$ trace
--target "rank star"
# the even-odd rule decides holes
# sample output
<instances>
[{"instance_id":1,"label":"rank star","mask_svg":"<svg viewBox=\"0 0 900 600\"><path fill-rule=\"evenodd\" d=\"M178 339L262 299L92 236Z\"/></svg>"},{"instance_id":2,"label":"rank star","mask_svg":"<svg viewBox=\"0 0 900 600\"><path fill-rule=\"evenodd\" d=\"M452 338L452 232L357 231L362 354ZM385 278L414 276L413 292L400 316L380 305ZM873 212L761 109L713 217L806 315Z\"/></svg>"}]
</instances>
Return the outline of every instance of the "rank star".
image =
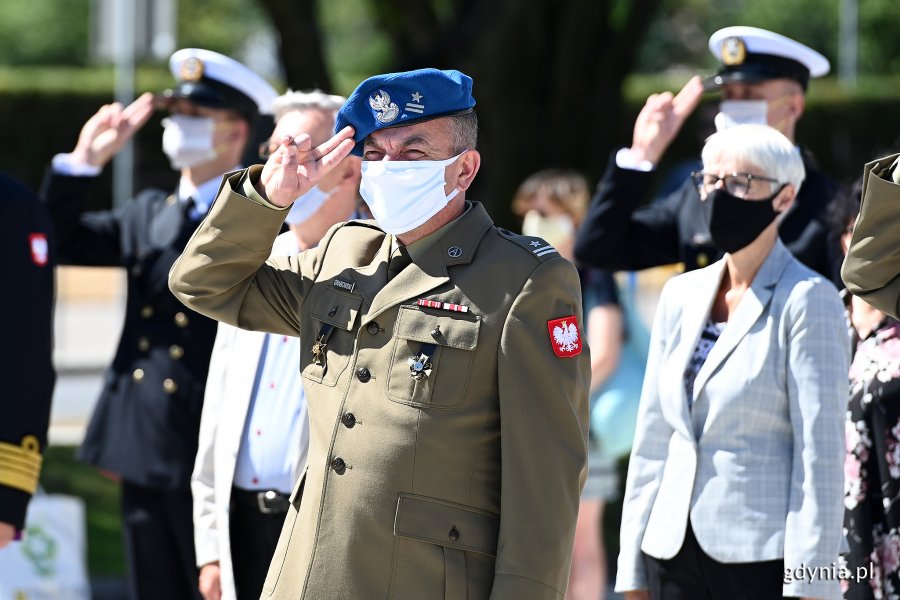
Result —
<instances>
[{"instance_id":1,"label":"rank star","mask_svg":"<svg viewBox=\"0 0 900 600\"><path fill-rule=\"evenodd\" d=\"M529 244L534 247L540 246L540 242L536 241L534 241Z\"/></svg>"},{"instance_id":2,"label":"rank star","mask_svg":"<svg viewBox=\"0 0 900 600\"><path fill-rule=\"evenodd\" d=\"M419 92L415 92L411 95L412 97L412 101L417 103L421 101L422 96Z\"/></svg>"}]
</instances>

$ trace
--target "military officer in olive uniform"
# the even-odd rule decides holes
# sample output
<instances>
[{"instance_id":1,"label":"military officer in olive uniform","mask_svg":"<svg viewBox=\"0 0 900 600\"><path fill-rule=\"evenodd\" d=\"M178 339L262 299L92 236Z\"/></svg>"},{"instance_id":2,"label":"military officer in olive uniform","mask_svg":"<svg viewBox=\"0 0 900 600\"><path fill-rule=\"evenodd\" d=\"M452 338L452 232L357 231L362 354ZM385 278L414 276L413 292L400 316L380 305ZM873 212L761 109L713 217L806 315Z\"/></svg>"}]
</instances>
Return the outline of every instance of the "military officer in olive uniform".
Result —
<instances>
[{"instance_id":1,"label":"military officer in olive uniform","mask_svg":"<svg viewBox=\"0 0 900 600\"><path fill-rule=\"evenodd\" d=\"M163 122L162 148L181 176L176 193L147 189L121 209L86 213L87 192L100 169L153 112L154 98L147 93L123 110L119 105L104 106L84 125L74 152L55 157L44 192L58 236L61 263L94 266L121 266L126 268L128 287L125 321L120 342L79 453L81 459L121 479L124 534L132 598L172 599L199 598L193 542L190 478L197 446L204 389L217 323L186 308L170 294L167 284L168 271L215 196L222 174L237 167L255 121L277 95L269 84L242 64L220 54L200 49L183 49L172 55L169 65L179 84L163 95L170 114Z\"/></svg>"},{"instance_id":2,"label":"military officer in olive uniform","mask_svg":"<svg viewBox=\"0 0 900 600\"><path fill-rule=\"evenodd\" d=\"M10 286L0 298L0 364L2 371L0 401L0 488L0 549L23 530L28 502L37 488L45 446L55 377L52 359L54 285L53 270L55 259L50 219L34 192L10 177L0 174L0 262L0 269Z\"/></svg>"},{"instance_id":3,"label":"military officer in olive uniform","mask_svg":"<svg viewBox=\"0 0 900 600\"><path fill-rule=\"evenodd\" d=\"M715 123L718 130L739 123L769 124L794 141L796 126L804 111L809 79L827 74L830 67L825 57L808 47L776 33L754 27L736 26L723 28L710 36L709 49L722 64L719 73L703 82L696 76L674 97L669 92L650 96L635 122L632 147L619 150L611 160L583 222L575 247L576 258L586 265L611 270L635 270L681 262L686 271L704 267L721 258L722 252L712 244L708 229L709 203L701 203L695 182L689 177L678 190L643 207L655 181L653 171L688 117L699 102L704 90L721 89L723 99ZM810 155L802 151L806 176L793 206L779 226L780 238L799 261L837 283L842 255L837 238L830 238L824 210L838 188L816 168Z\"/></svg>"},{"instance_id":4,"label":"military officer in olive uniform","mask_svg":"<svg viewBox=\"0 0 900 600\"><path fill-rule=\"evenodd\" d=\"M590 361L583 337L579 280L575 268L542 239L517 235L495 227L483 206L464 197L479 168L471 79L457 71L422 70L373 77L361 83L338 114L335 137L314 149L306 137L287 138L265 166L229 175L215 204L170 273L170 287L179 299L199 312L240 327L301 336L300 366L309 405L310 437L307 472L292 493L290 509L263 590L263 598L523 599L562 599L565 595L580 491L585 477ZM350 150L363 157L361 192L375 219L333 226L316 248L288 258L267 260L285 209Z\"/></svg>"},{"instance_id":5,"label":"military officer in olive uniform","mask_svg":"<svg viewBox=\"0 0 900 600\"><path fill-rule=\"evenodd\" d=\"M900 256L898 252L900 236L900 154L894 154L865 164L861 205L842 270L842 276L848 290L876 308L896 318L900 318Z\"/></svg>"}]
</instances>

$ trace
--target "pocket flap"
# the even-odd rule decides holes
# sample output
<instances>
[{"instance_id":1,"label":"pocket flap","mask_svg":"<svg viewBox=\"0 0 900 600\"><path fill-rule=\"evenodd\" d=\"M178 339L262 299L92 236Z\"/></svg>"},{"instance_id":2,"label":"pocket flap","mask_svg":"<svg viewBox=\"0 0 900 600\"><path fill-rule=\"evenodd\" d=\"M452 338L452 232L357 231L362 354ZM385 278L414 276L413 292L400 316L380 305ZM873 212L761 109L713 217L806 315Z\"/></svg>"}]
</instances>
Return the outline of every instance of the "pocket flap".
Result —
<instances>
[{"instance_id":1,"label":"pocket flap","mask_svg":"<svg viewBox=\"0 0 900 600\"><path fill-rule=\"evenodd\" d=\"M451 316L434 314L434 311L425 312L415 307L401 306L399 311L395 328L395 333L397 337L423 343L435 344L470 351L474 350L477 346L481 317L473 315L461 314L457 316Z\"/></svg>"},{"instance_id":2,"label":"pocket flap","mask_svg":"<svg viewBox=\"0 0 900 600\"><path fill-rule=\"evenodd\" d=\"M327 289L309 300L313 303L310 310L311 316L321 322L330 324L340 329L351 330L359 314L362 301L362 297L333 289Z\"/></svg>"},{"instance_id":3,"label":"pocket flap","mask_svg":"<svg viewBox=\"0 0 900 600\"><path fill-rule=\"evenodd\" d=\"M400 494L396 513L394 531L395 535L438 545L495 556L499 531L499 518L494 514L478 509L437 499L407 494Z\"/></svg>"}]
</instances>

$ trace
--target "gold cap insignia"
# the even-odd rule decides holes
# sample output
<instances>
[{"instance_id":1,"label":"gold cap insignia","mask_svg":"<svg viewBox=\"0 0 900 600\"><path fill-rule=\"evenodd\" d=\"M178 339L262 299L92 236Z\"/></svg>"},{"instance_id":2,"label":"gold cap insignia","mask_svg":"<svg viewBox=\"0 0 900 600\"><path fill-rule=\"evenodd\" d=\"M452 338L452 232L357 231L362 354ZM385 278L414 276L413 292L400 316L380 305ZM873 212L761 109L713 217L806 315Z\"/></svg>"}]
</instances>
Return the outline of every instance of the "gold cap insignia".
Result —
<instances>
[{"instance_id":1,"label":"gold cap insignia","mask_svg":"<svg viewBox=\"0 0 900 600\"><path fill-rule=\"evenodd\" d=\"M182 80L189 81L197 81L202 78L204 71L204 65L203 61L195 57L190 57L182 63L180 70L180 76Z\"/></svg>"},{"instance_id":2,"label":"gold cap insignia","mask_svg":"<svg viewBox=\"0 0 900 600\"><path fill-rule=\"evenodd\" d=\"M738 37L729 37L724 40L721 47L721 58L724 65L729 66L742 64L746 57L746 46L742 39Z\"/></svg>"}]
</instances>

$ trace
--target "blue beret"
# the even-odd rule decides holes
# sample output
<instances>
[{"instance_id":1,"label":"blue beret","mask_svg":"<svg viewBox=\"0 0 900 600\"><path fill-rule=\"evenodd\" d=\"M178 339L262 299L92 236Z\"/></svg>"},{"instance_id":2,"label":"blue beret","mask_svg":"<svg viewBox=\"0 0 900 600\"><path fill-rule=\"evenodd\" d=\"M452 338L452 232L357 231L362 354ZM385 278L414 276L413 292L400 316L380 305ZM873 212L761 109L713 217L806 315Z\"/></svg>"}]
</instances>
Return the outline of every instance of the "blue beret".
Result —
<instances>
[{"instance_id":1,"label":"blue beret","mask_svg":"<svg viewBox=\"0 0 900 600\"><path fill-rule=\"evenodd\" d=\"M403 126L440 117L472 112L475 102L472 93L472 78L456 70L442 70L428 68L411 71L379 75L366 79L354 90L338 113L335 126L335 133L350 124L355 130L354 140L356 144L351 153L361 157L363 153L363 140L374 131L391 127Z\"/></svg>"}]
</instances>

